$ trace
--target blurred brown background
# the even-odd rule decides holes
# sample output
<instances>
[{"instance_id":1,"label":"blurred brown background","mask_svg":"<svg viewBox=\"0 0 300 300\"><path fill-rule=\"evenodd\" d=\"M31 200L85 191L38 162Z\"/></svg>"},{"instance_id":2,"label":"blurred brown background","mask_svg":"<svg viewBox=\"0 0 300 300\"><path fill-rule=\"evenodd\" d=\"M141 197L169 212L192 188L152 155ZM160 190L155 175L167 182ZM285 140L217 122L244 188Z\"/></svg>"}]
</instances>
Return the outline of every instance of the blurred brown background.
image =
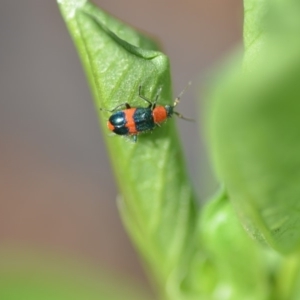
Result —
<instances>
[{"instance_id":1,"label":"blurred brown background","mask_svg":"<svg viewBox=\"0 0 300 300\"><path fill-rule=\"evenodd\" d=\"M88 88L80 63L55 1L27 0L0 0L0 157L0 245L12 244L40 249L45 249L110 269L117 273L124 274L145 285L145 279L136 254L122 227L117 211L115 201L117 192ZM97 0L96 4L120 19L158 38L171 61L175 95L192 79L193 86L185 95L179 110L184 114L199 119L194 110L199 100L199 86L212 66L226 56L236 45L241 43L242 23L242 0L205 0L201 1L147 0ZM211 194L215 187L205 154L205 149L199 137L198 126L178 120L178 125L180 129L190 172L193 182L199 184L198 193L202 198Z\"/></svg>"}]
</instances>

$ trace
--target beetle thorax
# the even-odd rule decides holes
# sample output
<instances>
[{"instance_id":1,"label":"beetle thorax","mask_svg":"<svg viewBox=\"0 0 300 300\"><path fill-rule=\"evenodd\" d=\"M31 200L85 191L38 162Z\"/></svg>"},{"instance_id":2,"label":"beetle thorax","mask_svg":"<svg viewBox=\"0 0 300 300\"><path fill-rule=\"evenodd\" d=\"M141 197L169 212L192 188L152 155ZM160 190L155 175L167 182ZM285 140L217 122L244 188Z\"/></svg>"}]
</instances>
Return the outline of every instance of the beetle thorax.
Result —
<instances>
[{"instance_id":1,"label":"beetle thorax","mask_svg":"<svg viewBox=\"0 0 300 300\"><path fill-rule=\"evenodd\" d=\"M163 122L167 119L168 115L168 113L165 107L163 106L157 106L153 109L152 113L153 119L155 123L159 123Z\"/></svg>"}]
</instances>

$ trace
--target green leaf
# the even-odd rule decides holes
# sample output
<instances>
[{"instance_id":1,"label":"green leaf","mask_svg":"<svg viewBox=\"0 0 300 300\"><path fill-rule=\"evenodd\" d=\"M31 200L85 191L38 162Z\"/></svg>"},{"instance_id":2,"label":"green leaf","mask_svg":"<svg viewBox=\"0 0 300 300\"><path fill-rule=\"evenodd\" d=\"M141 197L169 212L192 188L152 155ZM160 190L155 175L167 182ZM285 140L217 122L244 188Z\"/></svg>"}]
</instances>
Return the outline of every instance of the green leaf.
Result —
<instances>
[{"instance_id":1,"label":"green leaf","mask_svg":"<svg viewBox=\"0 0 300 300\"><path fill-rule=\"evenodd\" d=\"M220 180L224 182L229 195L247 232L257 239L284 253L298 251L300 244L300 119L300 87L299 83L300 73L300 41L299 37L300 29L299 23L300 13L299 3L291 0L274 2L269 11L267 19L256 22L255 15L259 20L260 12L268 1L244 1L248 5L253 2L253 9L245 13L251 13L254 19L245 28L255 41L255 33L262 31L259 38L261 47L252 52L251 56L247 55L247 51L252 51L250 42L247 49L244 61L238 60L229 67L224 69L222 74L214 83L209 96L212 104L210 108L208 125L211 145L215 163ZM264 24L265 28L259 25Z\"/></svg>"},{"instance_id":2,"label":"green leaf","mask_svg":"<svg viewBox=\"0 0 300 300\"><path fill-rule=\"evenodd\" d=\"M157 51L157 47L154 42L94 6L87 1L59 0L60 9L76 45L85 69L94 94L95 106L102 124L109 152L120 189L119 205L122 217L133 239L159 283L163 296L174 299L184 299L180 287L180 283L186 275L186 267L190 260L190 254L193 249L196 226L196 216L197 210L191 186L185 171L182 152L173 120L169 120L166 124L150 133L139 136L136 144L131 142L127 139L117 136L112 137L107 134L106 121L110 114L101 112L99 108L111 109L122 103L127 102L134 106L147 106L138 96L138 87L142 84L142 94L149 99L154 99L159 93L159 102L165 105L172 103L169 60L165 55Z\"/></svg>"},{"instance_id":3,"label":"green leaf","mask_svg":"<svg viewBox=\"0 0 300 300\"><path fill-rule=\"evenodd\" d=\"M251 69L253 62L255 62L265 47L267 47L271 40L276 39L274 46L275 48L284 41L279 39L297 39L300 23L299 13L300 5L299 1L295 0L274 1L264 0L244 0L244 31L243 35L245 48L244 67ZM271 54L273 52L271 48L270 50ZM277 39L280 34L281 38Z\"/></svg>"},{"instance_id":4,"label":"green leaf","mask_svg":"<svg viewBox=\"0 0 300 300\"><path fill-rule=\"evenodd\" d=\"M235 212L225 192L222 190L220 194L207 204L203 210L199 225L201 236L201 242L205 249L207 257L207 265L209 261L214 268L216 277L214 289L213 299L220 299L241 300L239 299L252 300L267 299L270 292L269 279L269 268L268 263L271 259L270 255L263 251L261 247L247 235L240 224Z\"/></svg>"},{"instance_id":5,"label":"green leaf","mask_svg":"<svg viewBox=\"0 0 300 300\"><path fill-rule=\"evenodd\" d=\"M245 54L247 57L247 61L251 61L251 58L255 59L256 56L259 52L261 48L264 44L265 36L267 28L267 24L268 13L270 9L270 2L263 0L244 0L244 32L243 34L245 50Z\"/></svg>"}]
</instances>

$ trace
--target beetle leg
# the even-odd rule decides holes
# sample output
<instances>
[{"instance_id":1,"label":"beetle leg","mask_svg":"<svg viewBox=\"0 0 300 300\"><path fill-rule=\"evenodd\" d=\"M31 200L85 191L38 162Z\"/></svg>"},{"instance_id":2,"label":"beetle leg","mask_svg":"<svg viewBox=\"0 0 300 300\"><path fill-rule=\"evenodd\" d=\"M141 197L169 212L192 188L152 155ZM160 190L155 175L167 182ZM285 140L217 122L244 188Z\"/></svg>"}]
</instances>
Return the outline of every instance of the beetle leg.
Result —
<instances>
[{"instance_id":1,"label":"beetle leg","mask_svg":"<svg viewBox=\"0 0 300 300\"><path fill-rule=\"evenodd\" d=\"M153 104L152 101L147 98L141 94L141 90L142 86L140 84L139 89L139 97L149 103L150 106L148 107L152 107Z\"/></svg>"}]
</instances>

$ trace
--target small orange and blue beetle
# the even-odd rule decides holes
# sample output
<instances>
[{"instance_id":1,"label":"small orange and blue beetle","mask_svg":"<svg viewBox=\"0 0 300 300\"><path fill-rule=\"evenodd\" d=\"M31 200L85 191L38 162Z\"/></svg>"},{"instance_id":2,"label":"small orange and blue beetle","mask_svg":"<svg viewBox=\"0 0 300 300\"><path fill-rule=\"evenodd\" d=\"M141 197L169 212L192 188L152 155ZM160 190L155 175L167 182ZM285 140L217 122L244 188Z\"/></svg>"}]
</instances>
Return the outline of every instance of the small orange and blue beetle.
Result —
<instances>
[{"instance_id":1,"label":"small orange and blue beetle","mask_svg":"<svg viewBox=\"0 0 300 300\"><path fill-rule=\"evenodd\" d=\"M131 107L127 102L121 104L117 106L111 110L106 110L113 113L109 118L107 124L108 129L118 135L131 136L133 137L133 141L136 142L137 140L137 135L144 132L153 130L154 128L158 126L169 118L174 114L181 118L186 120L193 121L192 119L185 118L179 113L174 110L175 106L179 103L181 97L186 89L191 83L179 94L172 105L167 105L163 106L157 104L158 94L153 102L141 94L141 86L139 86L139 97L148 103L150 105L147 107ZM118 110L122 107L126 108L122 110Z\"/></svg>"}]
</instances>

